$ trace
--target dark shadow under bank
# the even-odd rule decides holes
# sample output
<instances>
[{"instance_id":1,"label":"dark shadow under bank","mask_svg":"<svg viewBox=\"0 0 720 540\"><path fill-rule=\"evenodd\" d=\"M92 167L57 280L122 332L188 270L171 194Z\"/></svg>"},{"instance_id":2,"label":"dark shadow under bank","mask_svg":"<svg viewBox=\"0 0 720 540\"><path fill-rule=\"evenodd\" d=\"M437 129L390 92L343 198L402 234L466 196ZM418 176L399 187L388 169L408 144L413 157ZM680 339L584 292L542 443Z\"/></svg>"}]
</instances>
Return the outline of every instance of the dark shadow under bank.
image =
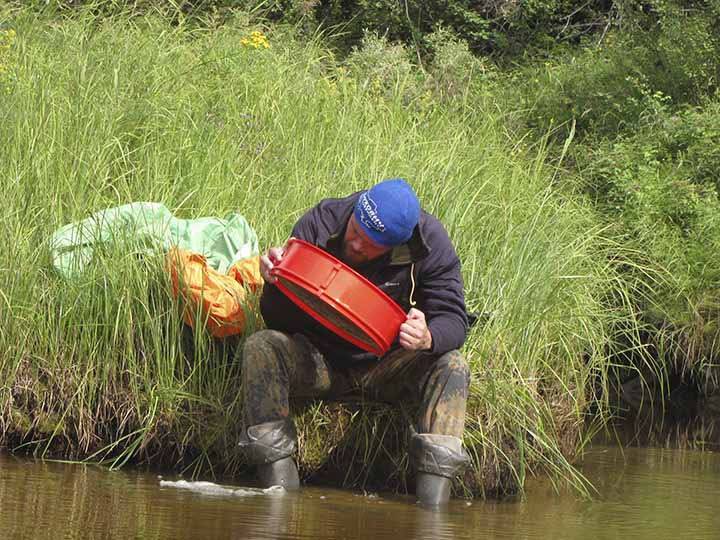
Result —
<instances>
[{"instance_id":1,"label":"dark shadow under bank","mask_svg":"<svg viewBox=\"0 0 720 540\"><path fill-rule=\"evenodd\" d=\"M650 372L636 373L618 382L612 390L611 401L615 417L608 431L600 436L608 442L614 441L624 445L641 446L658 446L672 448L693 448L713 450L720 450L720 387L709 383L705 377L698 377L680 370L670 370L662 380Z\"/></svg>"}]
</instances>

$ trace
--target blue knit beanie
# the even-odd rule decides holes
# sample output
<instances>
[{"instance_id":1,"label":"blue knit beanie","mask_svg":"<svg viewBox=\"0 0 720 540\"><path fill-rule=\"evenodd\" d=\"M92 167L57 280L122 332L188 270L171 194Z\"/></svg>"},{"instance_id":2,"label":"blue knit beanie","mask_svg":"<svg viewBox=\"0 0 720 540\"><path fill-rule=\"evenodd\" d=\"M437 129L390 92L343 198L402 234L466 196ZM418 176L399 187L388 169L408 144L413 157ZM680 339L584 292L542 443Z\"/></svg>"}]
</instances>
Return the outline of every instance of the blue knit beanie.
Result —
<instances>
[{"instance_id":1,"label":"blue knit beanie","mask_svg":"<svg viewBox=\"0 0 720 540\"><path fill-rule=\"evenodd\" d=\"M418 222L420 213L420 206L417 196L409 184L404 180L399 178L382 181L360 195L354 213L357 222L373 242L384 247L392 247L405 243L412 235L414 229Z\"/></svg>"}]
</instances>

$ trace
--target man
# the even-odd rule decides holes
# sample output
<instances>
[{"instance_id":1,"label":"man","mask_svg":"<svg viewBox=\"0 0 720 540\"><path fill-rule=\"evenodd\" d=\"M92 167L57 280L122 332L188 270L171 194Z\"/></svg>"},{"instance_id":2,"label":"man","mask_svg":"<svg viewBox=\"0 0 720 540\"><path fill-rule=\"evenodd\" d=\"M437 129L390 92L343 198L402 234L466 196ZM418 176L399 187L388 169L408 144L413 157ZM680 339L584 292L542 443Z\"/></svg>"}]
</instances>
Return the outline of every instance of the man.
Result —
<instances>
[{"instance_id":1,"label":"man","mask_svg":"<svg viewBox=\"0 0 720 540\"><path fill-rule=\"evenodd\" d=\"M373 186L370 190L338 199L325 199L302 216L293 228L292 236L313 243L349 265L393 298L408 315L388 353L381 358L363 351L332 333L293 304L276 286L270 271L282 258L283 248L272 248L261 259L261 273L265 282L260 307L268 329L249 336L243 348L243 397L245 429L240 442L251 462L258 464L258 475L263 485L282 485L291 490L299 486L298 471L292 455L296 447L296 431L289 414L289 396L340 397L355 393L377 400L419 406L417 425L410 442L411 462L417 471L416 492L421 504L438 505L448 502L452 480L469 462L461 442L470 374L467 363L458 351L466 339L468 325L459 260L442 223L422 210L416 195L404 179L391 179Z\"/></svg>"}]
</instances>

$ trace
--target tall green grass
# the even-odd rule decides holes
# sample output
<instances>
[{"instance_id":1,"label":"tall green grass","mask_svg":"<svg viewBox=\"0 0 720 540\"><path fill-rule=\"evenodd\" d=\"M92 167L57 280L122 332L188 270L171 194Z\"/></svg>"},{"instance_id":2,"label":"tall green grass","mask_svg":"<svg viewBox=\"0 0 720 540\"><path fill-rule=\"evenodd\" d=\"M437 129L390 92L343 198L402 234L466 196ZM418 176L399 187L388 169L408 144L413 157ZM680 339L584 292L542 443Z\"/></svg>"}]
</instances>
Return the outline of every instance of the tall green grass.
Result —
<instances>
[{"instance_id":1,"label":"tall green grass","mask_svg":"<svg viewBox=\"0 0 720 540\"><path fill-rule=\"evenodd\" d=\"M6 59L14 74L0 89L0 183L6 196L0 210L0 249L4 255L0 277L0 443L40 455L92 459L120 466L130 461L172 466L196 474L236 474L244 468L235 444L240 428L238 340L216 341L183 327L178 305L172 299L161 253L152 258L109 246L76 281L64 281L50 270L47 240L55 229L105 208L133 201L160 201L184 218L240 212L254 226L264 248L284 242L295 220L320 198L347 194L387 177L404 176L413 183L425 208L445 222L462 258L468 308L492 314L473 329L464 350L473 372L465 441L475 465L465 484L470 492L498 493L517 490L529 474L548 473L585 491L587 484L570 463L584 442L583 429L589 410L606 414L602 396L615 346L634 343L634 320L625 306L628 292L616 273L618 250L608 242L593 213L580 202L554 191L554 171L545 166L543 147L529 151L505 134L501 112L479 91L434 99L424 71L388 68L381 78L350 64L342 67L318 41L296 41L291 28L263 28L240 13L220 28L190 27L152 16L98 18L83 10L62 18L21 9L0 15L0 29L15 29L17 38ZM344 483L361 486L368 481L367 467L384 459L395 467L398 489L404 485L407 460L403 453L406 418L381 404L360 410L352 405L318 404L298 411L301 467L309 474L334 459L347 465ZM240 42L253 30L263 30L271 47L252 48Z\"/></svg>"}]
</instances>

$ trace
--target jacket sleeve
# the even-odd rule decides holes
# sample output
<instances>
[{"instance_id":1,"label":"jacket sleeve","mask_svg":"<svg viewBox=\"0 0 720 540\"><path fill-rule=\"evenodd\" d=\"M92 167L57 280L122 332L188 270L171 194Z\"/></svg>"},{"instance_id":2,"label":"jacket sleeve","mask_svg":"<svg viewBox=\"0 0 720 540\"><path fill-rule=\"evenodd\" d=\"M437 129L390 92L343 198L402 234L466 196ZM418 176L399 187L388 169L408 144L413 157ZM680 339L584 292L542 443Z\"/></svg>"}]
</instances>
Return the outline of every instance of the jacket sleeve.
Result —
<instances>
[{"instance_id":1,"label":"jacket sleeve","mask_svg":"<svg viewBox=\"0 0 720 540\"><path fill-rule=\"evenodd\" d=\"M468 322L463 291L463 283L460 261L445 230L439 225L433 229L431 238L427 238L431 251L427 258L420 263L420 270L417 280L419 292L418 299L426 318L433 342L431 353L442 354L461 347L465 341L468 330Z\"/></svg>"}]
</instances>

